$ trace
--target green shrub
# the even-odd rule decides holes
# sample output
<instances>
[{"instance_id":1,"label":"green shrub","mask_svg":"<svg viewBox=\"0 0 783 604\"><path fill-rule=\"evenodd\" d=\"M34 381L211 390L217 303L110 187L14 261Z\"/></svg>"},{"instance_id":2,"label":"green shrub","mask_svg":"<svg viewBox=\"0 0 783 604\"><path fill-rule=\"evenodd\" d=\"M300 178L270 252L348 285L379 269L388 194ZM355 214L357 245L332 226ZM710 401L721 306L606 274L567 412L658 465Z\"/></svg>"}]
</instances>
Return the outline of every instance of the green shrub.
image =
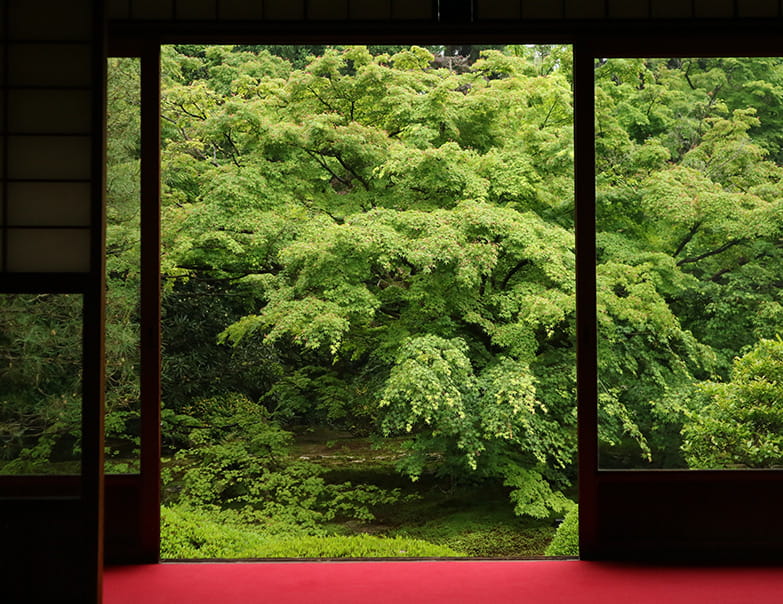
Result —
<instances>
[{"instance_id":1,"label":"green shrub","mask_svg":"<svg viewBox=\"0 0 783 604\"><path fill-rule=\"evenodd\" d=\"M165 506L161 507L161 558L233 558L252 557L256 551L260 550L267 538L263 533L223 522L217 513L211 513L205 510L195 510L179 506L171 508Z\"/></svg>"},{"instance_id":2,"label":"green shrub","mask_svg":"<svg viewBox=\"0 0 783 604\"><path fill-rule=\"evenodd\" d=\"M468 556L483 557L517 557L542 556L555 531L551 526L530 526L534 522L517 518L507 509L496 511L488 511L484 509L473 509L467 512L459 512L439 517L420 525L407 524L404 529L400 529L393 534L404 537L412 537L448 547L463 552Z\"/></svg>"},{"instance_id":3,"label":"green shrub","mask_svg":"<svg viewBox=\"0 0 783 604\"><path fill-rule=\"evenodd\" d=\"M578 507L574 506L567 514L563 522L558 528L552 541L545 551L547 556L558 556L579 557L579 543L578 528L579 524L578 513Z\"/></svg>"},{"instance_id":4,"label":"green shrub","mask_svg":"<svg viewBox=\"0 0 783 604\"><path fill-rule=\"evenodd\" d=\"M742 356L734 359L729 382L704 381L697 385L688 405L688 420L682 428L683 441L682 450L690 467L704 469L741 467L758 468L783 468L783 342L779 337L774 340L762 339Z\"/></svg>"},{"instance_id":5,"label":"green shrub","mask_svg":"<svg viewBox=\"0 0 783 604\"><path fill-rule=\"evenodd\" d=\"M257 516L276 522L306 526L313 530L321 523L342 519L372 520L375 506L397 504L401 499L400 491L347 482L336 484L328 482L323 476L327 470L315 464L301 461L290 462L287 457L291 436L267 416L263 407L238 394L227 394L193 403L188 410L193 416L188 449L180 450L175 456L175 463L164 469L163 476L168 504L179 503L196 507L211 506L255 511Z\"/></svg>"},{"instance_id":6,"label":"green shrub","mask_svg":"<svg viewBox=\"0 0 783 604\"><path fill-rule=\"evenodd\" d=\"M452 557L463 555L447 546L435 545L422 540L398 537L388 538L367 535L339 536L314 536L297 533L295 527L290 527L291 533L286 535L269 533L256 527L236 524L240 516L218 510L196 510L182 506L162 508L161 541L161 558L168 558L314 558L318 557L337 558L368 557Z\"/></svg>"},{"instance_id":7,"label":"green shrub","mask_svg":"<svg viewBox=\"0 0 783 604\"><path fill-rule=\"evenodd\" d=\"M360 534L362 535L344 536L310 537L287 539L276 539L265 544L263 557L320 557L327 558L376 557L380 558L393 557L452 557L465 555L445 546L432 544L422 540L399 537L383 537Z\"/></svg>"},{"instance_id":8,"label":"green shrub","mask_svg":"<svg viewBox=\"0 0 783 604\"><path fill-rule=\"evenodd\" d=\"M465 532L447 541L447 545L465 552L468 556L483 557L509 557L513 558L538 556L542 555L553 534L554 530L550 527L529 528L521 530L506 526L498 526Z\"/></svg>"}]
</instances>

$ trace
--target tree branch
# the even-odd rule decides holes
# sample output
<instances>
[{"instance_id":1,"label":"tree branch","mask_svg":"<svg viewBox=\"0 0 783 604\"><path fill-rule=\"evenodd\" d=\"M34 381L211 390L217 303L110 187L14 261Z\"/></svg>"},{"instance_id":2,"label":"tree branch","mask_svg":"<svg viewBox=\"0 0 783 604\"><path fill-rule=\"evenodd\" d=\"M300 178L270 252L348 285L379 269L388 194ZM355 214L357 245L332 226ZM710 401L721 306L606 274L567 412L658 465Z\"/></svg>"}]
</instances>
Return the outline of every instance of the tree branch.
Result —
<instances>
[{"instance_id":1,"label":"tree branch","mask_svg":"<svg viewBox=\"0 0 783 604\"><path fill-rule=\"evenodd\" d=\"M302 147L299 147L303 150L334 178L343 184L347 187L351 187L351 182L341 177L333 170L331 168L325 160L322 154L316 151Z\"/></svg>"},{"instance_id":2,"label":"tree branch","mask_svg":"<svg viewBox=\"0 0 783 604\"><path fill-rule=\"evenodd\" d=\"M343 168L351 174L364 186L365 190L369 190L370 188L369 183L362 177L351 167L347 164L339 153L334 152L333 156L334 156Z\"/></svg>"},{"instance_id":3,"label":"tree branch","mask_svg":"<svg viewBox=\"0 0 783 604\"><path fill-rule=\"evenodd\" d=\"M683 251L685 247L692 239L698 231L701 225L701 221L697 221L691 228L687 234L682 241L681 241L673 255L675 257L679 255Z\"/></svg>"},{"instance_id":4,"label":"tree branch","mask_svg":"<svg viewBox=\"0 0 783 604\"><path fill-rule=\"evenodd\" d=\"M555 107L558 103L558 99L555 99L550 108L543 123L539 126L539 129L542 130L546 127Z\"/></svg>"},{"instance_id":5,"label":"tree branch","mask_svg":"<svg viewBox=\"0 0 783 604\"><path fill-rule=\"evenodd\" d=\"M522 269L532 262L528 259L523 259L518 262L504 278L499 289L503 290L506 288L512 277Z\"/></svg>"},{"instance_id":6,"label":"tree branch","mask_svg":"<svg viewBox=\"0 0 783 604\"><path fill-rule=\"evenodd\" d=\"M730 241L716 249L704 253L694 257L688 257L676 262L677 266L681 266L688 263L694 263L704 259L721 253L745 241L741 239L736 239Z\"/></svg>"},{"instance_id":7,"label":"tree branch","mask_svg":"<svg viewBox=\"0 0 783 604\"><path fill-rule=\"evenodd\" d=\"M231 147L231 158L236 167L241 168L242 166L239 160L240 154L233 140L230 131L223 134Z\"/></svg>"},{"instance_id":8,"label":"tree branch","mask_svg":"<svg viewBox=\"0 0 783 604\"><path fill-rule=\"evenodd\" d=\"M199 120L204 121L208 118L205 113L199 106L194 103L194 105L201 113L200 115L189 111L185 109L184 104L176 103L172 103L173 107L178 107L184 114Z\"/></svg>"},{"instance_id":9,"label":"tree branch","mask_svg":"<svg viewBox=\"0 0 783 604\"><path fill-rule=\"evenodd\" d=\"M696 90L696 88L690 78L689 75L690 70L693 64L693 61L689 61L688 66L683 75L684 75L685 78L688 84L692 90Z\"/></svg>"},{"instance_id":10,"label":"tree branch","mask_svg":"<svg viewBox=\"0 0 783 604\"><path fill-rule=\"evenodd\" d=\"M318 100L328 109L334 112L338 112L334 108L317 93L312 87L309 86L305 88L312 93L314 97Z\"/></svg>"}]
</instances>

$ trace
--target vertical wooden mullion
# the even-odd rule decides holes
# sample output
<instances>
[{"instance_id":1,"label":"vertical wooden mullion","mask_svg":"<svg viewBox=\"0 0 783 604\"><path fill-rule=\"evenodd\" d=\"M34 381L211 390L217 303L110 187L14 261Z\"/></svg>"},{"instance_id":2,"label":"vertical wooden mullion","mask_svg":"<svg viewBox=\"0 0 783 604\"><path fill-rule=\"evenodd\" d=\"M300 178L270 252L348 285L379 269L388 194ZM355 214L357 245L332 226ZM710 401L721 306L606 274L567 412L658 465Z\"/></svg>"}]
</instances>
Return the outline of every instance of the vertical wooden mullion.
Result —
<instances>
[{"instance_id":1,"label":"vertical wooden mullion","mask_svg":"<svg viewBox=\"0 0 783 604\"><path fill-rule=\"evenodd\" d=\"M94 274L83 296L83 371L82 394L82 458L81 462L82 504L85 522L84 541L89 585L95 585L96 601L100 601L103 565L104 503L104 466L103 462L104 428L104 318L105 300L101 277Z\"/></svg>"},{"instance_id":2,"label":"vertical wooden mullion","mask_svg":"<svg viewBox=\"0 0 783 604\"><path fill-rule=\"evenodd\" d=\"M106 41L104 3L99 0L92 0L91 79L92 83L91 104L90 194L91 198L90 225L90 274L83 294L82 450L82 505L84 516L86 570L89 601L102 602L102 588L104 528L104 447L105 347L105 202L105 131Z\"/></svg>"},{"instance_id":3,"label":"vertical wooden mullion","mask_svg":"<svg viewBox=\"0 0 783 604\"><path fill-rule=\"evenodd\" d=\"M140 466L141 476L141 530L140 541L142 558L149 563L159 561L160 537L160 360L161 340L160 315L160 136L160 47L157 41L150 41L143 50L140 63L141 97L141 256L140 315L141 321L140 340L141 362L140 372L141 450Z\"/></svg>"},{"instance_id":4,"label":"vertical wooden mullion","mask_svg":"<svg viewBox=\"0 0 783 604\"><path fill-rule=\"evenodd\" d=\"M598 445L596 296L595 173L595 126L594 59L591 46L584 41L574 44L574 109L576 286L577 394L580 527L579 531L580 551L582 558L590 558L597 544Z\"/></svg>"},{"instance_id":5,"label":"vertical wooden mullion","mask_svg":"<svg viewBox=\"0 0 783 604\"><path fill-rule=\"evenodd\" d=\"M8 2L4 2L0 7L2 22L2 40L3 58L2 67L3 71L2 78L2 92L3 110L0 119L2 119L2 162L0 166L2 181L1 185L2 203L0 207L2 214L2 224L0 228L0 272L7 273L8 239L8 179L8 139L7 135L9 127L8 120L8 81L9 59L8 25L9 17Z\"/></svg>"}]
</instances>

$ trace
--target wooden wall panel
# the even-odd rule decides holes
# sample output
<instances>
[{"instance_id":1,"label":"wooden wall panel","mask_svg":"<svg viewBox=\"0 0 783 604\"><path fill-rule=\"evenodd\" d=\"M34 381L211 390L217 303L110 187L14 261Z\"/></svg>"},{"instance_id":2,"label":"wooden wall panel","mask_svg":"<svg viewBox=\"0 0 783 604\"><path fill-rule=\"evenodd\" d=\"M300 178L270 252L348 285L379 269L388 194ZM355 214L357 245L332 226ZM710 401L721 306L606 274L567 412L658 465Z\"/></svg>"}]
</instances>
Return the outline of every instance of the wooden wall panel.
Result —
<instances>
[{"instance_id":1,"label":"wooden wall panel","mask_svg":"<svg viewBox=\"0 0 783 604\"><path fill-rule=\"evenodd\" d=\"M0 580L2 584L2 600L9 603L40 604L46 603L81 604L95 602L95 590L91 586L90 567L84 564L86 553L84 534L84 521L81 501L76 498L43 499L42 498L20 498L0 499L0 531L3 541L3 551L0 555Z\"/></svg>"},{"instance_id":2,"label":"wooden wall panel","mask_svg":"<svg viewBox=\"0 0 783 604\"><path fill-rule=\"evenodd\" d=\"M779 0L742 0L738 5L738 16L741 18L763 18L778 17L780 13L780 4Z\"/></svg>"},{"instance_id":3,"label":"wooden wall panel","mask_svg":"<svg viewBox=\"0 0 783 604\"><path fill-rule=\"evenodd\" d=\"M599 480L597 510L601 545L588 555L592 558L636 558L662 562L684 561L719 562L783 561L780 537L783 533L783 517L780 513L780 505L783 500L783 483L777 475L760 473L756 476L729 472L690 472L690 476L674 472L643 476L641 472L635 477L625 473L601 473Z\"/></svg>"},{"instance_id":4,"label":"wooden wall panel","mask_svg":"<svg viewBox=\"0 0 783 604\"><path fill-rule=\"evenodd\" d=\"M143 510L147 507L141 499L145 493L140 476L125 475L106 477L106 496L105 500L106 514L105 521L106 527L105 534L106 564L140 563L139 562L153 563L157 561L157 551L152 557L140 555L139 537L145 531Z\"/></svg>"}]
</instances>

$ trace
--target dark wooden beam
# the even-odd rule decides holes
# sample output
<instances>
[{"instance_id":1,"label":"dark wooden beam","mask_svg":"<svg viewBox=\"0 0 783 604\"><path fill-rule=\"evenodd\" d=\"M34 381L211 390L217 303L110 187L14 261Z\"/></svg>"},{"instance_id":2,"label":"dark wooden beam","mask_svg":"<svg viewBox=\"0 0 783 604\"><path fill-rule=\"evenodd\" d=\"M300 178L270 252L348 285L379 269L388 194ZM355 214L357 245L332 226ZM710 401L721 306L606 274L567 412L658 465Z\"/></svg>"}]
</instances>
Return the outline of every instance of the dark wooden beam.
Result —
<instances>
[{"instance_id":1,"label":"dark wooden beam","mask_svg":"<svg viewBox=\"0 0 783 604\"><path fill-rule=\"evenodd\" d=\"M140 561L157 562L159 558L160 534L160 454L161 342L160 306L161 298L160 257L160 44L147 43L141 55L141 252L140 350L141 358L140 382L141 430L141 510Z\"/></svg>"},{"instance_id":2,"label":"dark wooden beam","mask_svg":"<svg viewBox=\"0 0 783 604\"><path fill-rule=\"evenodd\" d=\"M578 428L578 462L580 517L580 548L582 557L590 558L598 537L596 499L598 461L597 404L596 266L595 199L594 56L589 41L574 44L574 116L576 280L577 400Z\"/></svg>"}]
</instances>

